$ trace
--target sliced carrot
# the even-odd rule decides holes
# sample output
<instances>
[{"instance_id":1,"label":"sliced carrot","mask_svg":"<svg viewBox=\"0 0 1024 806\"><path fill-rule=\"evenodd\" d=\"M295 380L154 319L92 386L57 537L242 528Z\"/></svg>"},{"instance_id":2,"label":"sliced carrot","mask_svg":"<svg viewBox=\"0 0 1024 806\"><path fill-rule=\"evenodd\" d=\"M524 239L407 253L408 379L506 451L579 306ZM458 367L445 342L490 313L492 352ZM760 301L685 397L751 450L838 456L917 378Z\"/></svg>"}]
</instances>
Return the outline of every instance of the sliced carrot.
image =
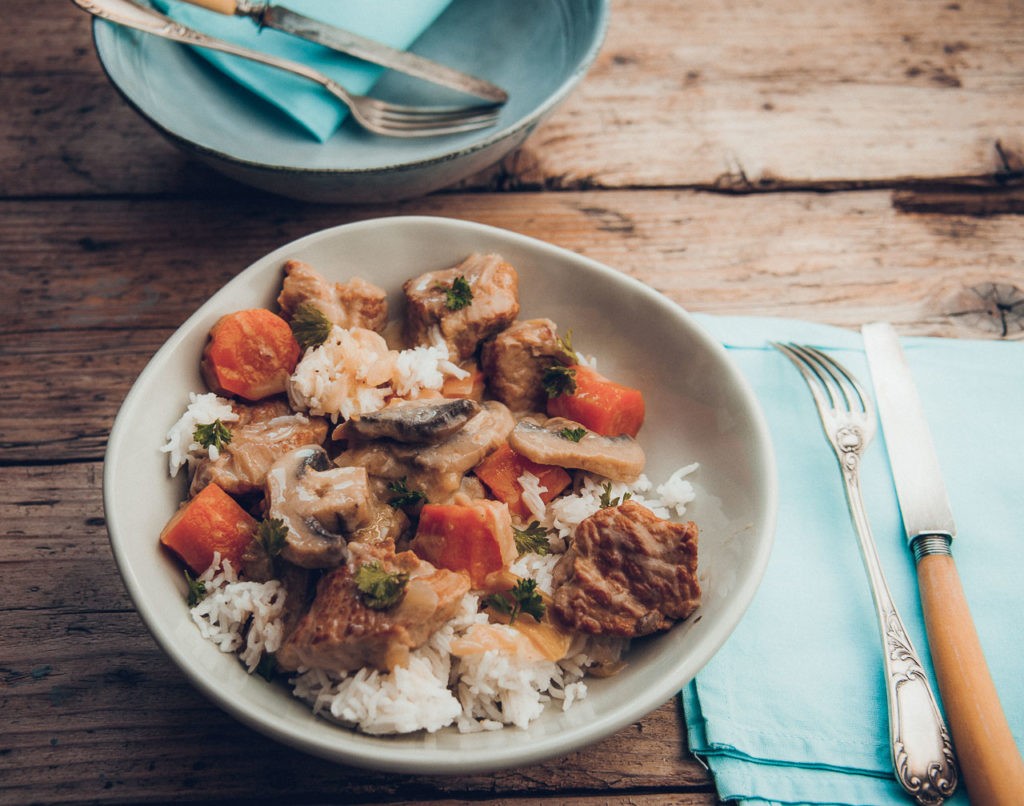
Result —
<instances>
[{"instance_id":1,"label":"sliced carrot","mask_svg":"<svg viewBox=\"0 0 1024 806\"><path fill-rule=\"evenodd\" d=\"M263 309L250 309L227 314L216 322L210 332L201 363L201 370L209 388L219 394L234 395L253 401L283 392L299 358L300 347L286 321L269 310Z\"/></svg>"},{"instance_id":2,"label":"sliced carrot","mask_svg":"<svg viewBox=\"0 0 1024 806\"><path fill-rule=\"evenodd\" d=\"M635 437L643 424L645 413L645 405L643 395L639 390L611 381L590 368L582 365L576 365L570 368L574 370L575 390L572 394L562 394L548 400L547 413L551 416L563 417L577 422L590 430L606 436L618 436L624 434Z\"/></svg>"},{"instance_id":3,"label":"sliced carrot","mask_svg":"<svg viewBox=\"0 0 1024 806\"><path fill-rule=\"evenodd\" d=\"M219 552L222 559L230 560L233 566L238 569L242 554L252 539L257 523L235 500L215 484L211 483L193 498L182 505L161 532L160 541L182 559L197 574L206 570L213 561L215 551Z\"/></svg>"},{"instance_id":4,"label":"sliced carrot","mask_svg":"<svg viewBox=\"0 0 1024 806\"><path fill-rule=\"evenodd\" d=\"M505 504L495 501L476 501L472 504L426 504L422 507L416 533L410 547L417 556L439 567L468 573L473 588L482 586L488 575L510 564L517 556L509 512Z\"/></svg>"},{"instance_id":5,"label":"sliced carrot","mask_svg":"<svg viewBox=\"0 0 1024 806\"><path fill-rule=\"evenodd\" d=\"M539 494L541 498L546 504L559 495L571 482L571 477L567 471L561 467L536 463L518 453L506 443L488 456L474 468L474 473L488 488L493 496L507 504L511 513L523 519L530 517L531 512L523 500L524 489L518 480L526 471L538 478L540 486L546 489Z\"/></svg>"}]
</instances>

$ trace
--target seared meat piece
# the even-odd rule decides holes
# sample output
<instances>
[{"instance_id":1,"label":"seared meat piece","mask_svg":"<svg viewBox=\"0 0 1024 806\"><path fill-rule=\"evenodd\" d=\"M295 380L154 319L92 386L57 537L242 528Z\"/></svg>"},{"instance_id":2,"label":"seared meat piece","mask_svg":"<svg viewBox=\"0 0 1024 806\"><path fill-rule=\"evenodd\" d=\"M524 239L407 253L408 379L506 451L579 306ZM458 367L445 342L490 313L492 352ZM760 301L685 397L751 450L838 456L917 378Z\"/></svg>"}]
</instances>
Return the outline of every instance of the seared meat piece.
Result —
<instances>
[{"instance_id":1,"label":"seared meat piece","mask_svg":"<svg viewBox=\"0 0 1024 806\"><path fill-rule=\"evenodd\" d=\"M320 580L313 604L283 644L276 656L280 668L293 671L299 667L349 671L367 666L382 670L391 670L406 663L410 651L424 644L432 634L454 615L469 587L468 577L458 573L436 569L410 552L395 553L392 545L353 544L353 551L348 564L331 571ZM360 565L377 562L385 572L409 574L404 594L398 603L385 610L368 607L354 580Z\"/></svg>"},{"instance_id":2,"label":"seared meat piece","mask_svg":"<svg viewBox=\"0 0 1024 806\"><path fill-rule=\"evenodd\" d=\"M418 400L399 400L378 411L354 416L335 432L334 439L340 436L367 439L386 438L405 443L422 444L441 441L451 436L481 411L480 404L468 399L422 399Z\"/></svg>"},{"instance_id":3,"label":"seared meat piece","mask_svg":"<svg viewBox=\"0 0 1024 806\"><path fill-rule=\"evenodd\" d=\"M324 419L300 414L281 414L290 411L282 400L250 407L235 404L234 408L239 415L239 421L226 424L231 432L231 441L221 449L217 460L205 458L197 463L191 484L190 495L194 496L212 481L231 495L242 495L262 490L267 471L278 458L302 445L323 443L327 435L327 423Z\"/></svg>"},{"instance_id":4,"label":"seared meat piece","mask_svg":"<svg viewBox=\"0 0 1024 806\"><path fill-rule=\"evenodd\" d=\"M496 401L486 401L478 414L447 439L427 444L405 444L390 440L363 442L351 439L348 449L338 456L334 463L340 466L364 467L371 477L379 482L381 500L388 501L387 484L405 479L409 490L423 491L431 503L446 503L461 487L463 476L483 458L506 441L515 424L512 416L507 407Z\"/></svg>"},{"instance_id":5,"label":"seared meat piece","mask_svg":"<svg viewBox=\"0 0 1024 806\"><path fill-rule=\"evenodd\" d=\"M548 319L533 319L514 323L482 346L481 362L491 393L515 412L544 411L547 397L543 384L544 372L553 365L567 365L570 360L559 341L555 323Z\"/></svg>"},{"instance_id":6,"label":"seared meat piece","mask_svg":"<svg viewBox=\"0 0 1024 806\"><path fill-rule=\"evenodd\" d=\"M331 283L307 264L293 259L285 263L284 270L286 275L277 301L286 319L291 319L298 307L304 303L310 303L318 309L334 324L346 329L360 327L381 332L387 323L387 295L383 289L359 278L354 278L344 283Z\"/></svg>"},{"instance_id":7,"label":"seared meat piece","mask_svg":"<svg viewBox=\"0 0 1024 806\"><path fill-rule=\"evenodd\" d=\"M608 437L586 429L578 423L569 419L556 417L547 419L542 424L532 418L526 418L517 423L509 439L509 444L516 452L537 463L585 470L616 481L631 482L636 480L645 467L645 454L639 443L633 438L627 435ZM562 435L564 431L575 431L581 428L585 433L577 442Z\"/></svg>"},{"instance_id":8,"label":"seared meat piece","mask_svg":"<svg viewBox=\"0 0 1024 806\"><path fill-rule=\"evenodd\" d=\"M473 254L456 267L424 274L406 282L403 287L406 299L405 337L410 345L432 345L433 341L431 331L437 329L448 346L451 360L458 362L471 357L481 341L502 330L514 321L519 312L517 272L498 255ZM449 304L449 299L458 289L455 282L464 277L472 299L462 307Z\"/></svg>"},{"instance_id":9,"label":"seared meat piece","mask_svg":"<svg viewBox=\"0 0 1024 806\"><path fill-rule=\"evenodd\" d=\"M330 568L344 562L348 554L347 540L354 538L360 530L372 527L375 539L384 536L376 534L380 528L378 510L383 509L372 490L365 469L357 467L333 467L323 449L318 444L300 448L280 458L268 471L266 479L267 517L282 520L289 532L281 555L285 560L305 568Z\"/></svg>"},{"instance_id":10,"label":"seared meat piece","mask_svg":"<svg viewBox=\"0 0 1024 806\"><path fill-rule=\"evenodd\" d=\"M700 603L700 587L696 576L698 528L693 522L679 524L659 518L646 508L627 500L623 505L603 509L581 522L570 547L553 569L553 612L557 619L579 632L624 637L638 637L669 628L673 622L688 617Z\"/></svg>"}]
</instances>

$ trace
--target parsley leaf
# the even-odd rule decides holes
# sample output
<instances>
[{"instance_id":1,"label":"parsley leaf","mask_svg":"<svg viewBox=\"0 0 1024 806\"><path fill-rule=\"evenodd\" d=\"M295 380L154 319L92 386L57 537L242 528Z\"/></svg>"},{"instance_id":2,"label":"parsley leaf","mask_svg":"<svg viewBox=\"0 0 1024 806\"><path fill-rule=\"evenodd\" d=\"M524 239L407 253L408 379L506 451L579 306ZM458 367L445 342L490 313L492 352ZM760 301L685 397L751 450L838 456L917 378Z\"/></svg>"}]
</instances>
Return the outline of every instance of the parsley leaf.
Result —
<instances>
[{"instance_id":1,"label":"parsley leaf","mask_svg":"<svg viewBox=\"0 0 1024 806\"><path fill-rule=\"evenodd\" d=\"M325 342L329 335L333 324L322 311L309 301L299 304L294 312L290 324L291 330L296 340L304 349L319 345Z\"/></svg>"},{"instance_id":2,"label":"parsley leaf","mask_svg":"<svg viewBox=\"0 0 1024 806\"><path fill-rule=\"evenodd\" d=\"M542 385L549 398L554 398L564 394L570 395L576 392L576 370L570 367L555 365L545 370L542 379Z\"/></svg>"},{"instance_id":3,"label":"parsley leaf","mask_svg":"<svg viewBox=\"0 0 1024 806\"><path fill-rule=\"evenodd\" d=\"M518 554L533 553L540 555L547 555L550 550L548 536L553 530L542 527L538 521L534 520L524 530L513 526L513 535Z\"/></svg>"},{"instance_id":4,"label":"parsley leaf","mask_svg":"<svg viewBox=\"0 0 1024 806\"><path fill-rule=\"evenodd\" d=\"M188 586L187 601L188 608L194 608L206 595L206 590L205 583L192 577L188 570L184 570L184 575Z\"/></svg>"},{"instance_id":5,"label":"parsley leaf","mask_svg":"<svg viewBox=\"0 0 1024 806\"><path fill-rule=\"evenodd\" d=\"M407 485L407 477L404 477L397 481L388 483L387 489L396 494L387 501L393 508L401 508L411 506L421 501L425 503L428 501L427 496L422 491L416 490L410 490Z\"/></svg>"},{"instance_id":6,"label":"parsley leaf","mask_svg":"<svg viewBox=\"0 0 1024 806\"><path fill-rule=\"evenodd\" d=\"M380 610L387 609L398 603L404 595L406 585L409 577L407 573L385 571L377 560L361 565L354 575L354 579L364 604L371 609Z\"/></svg>"},{"instance_id":7,"label":"parsley leaf","mask_svg":"<svg viewBox=\"0 0 1024 806\"><path fill-rule=\"evenodd\" d=\"M621 497L619 496L611 497L611 482L607 482L602 486L603 490L599 500L601 508L607 508L614 507L630 499L633 495L628 491L624 492Z\"/></svg>"},{"instance_id":8,"label":"parsley leaf","mask_svg":"<svg viewBox=\"0 0 1024 806\"><path fill-rule=\"evenodd\" d=\"M495 593L485 599L485 606L489 607L497 612L508 616L510 624L514 623L517 617L524 613L539 621L543 618L545 611L545 606L537 587L536 581L532 579L520 579L508 593Z\"/></svg>"},{"instance_id":9,"label":"parsley leaf","mask_svg":"<svg viewBox=\"0 0 1024 806\"><path fill-rule=\"evenodd\" d=\"M258 523L256 530L256 537L269 557L274 557L280 554L285 545L288 533L288 529L282 519L274 518L265 518Z\"/></svg>"},{"instance_id":10,"label":"parsley leaf","mask_svg":"<svg viewBox=\"0 0 1024 806\"><path fill-rule=\"evenodd\" d=\"M465 277L460 275L454 279L450 287L438 286L437 290L444 290L446 295L445 305L448 310L456 311L466 307L472 302L473 296L470 284Z\"/></svg>"},{"instance_id":11,"label":"parsley leaf","mask_svg":"<svg viewBox=\"0 0 1024 806\"><path fill-rule=\"evenodd\" d=\"M557 434L562 438L572 442L579 443L582 438L586 435L587 429L583 427L575 428L569 428L568 427L561 429Z\"/></svg>"},{"instance_id":12,"label":"parsley leaf","mask_svg":"<svg viewBox=\"0 0 1024 806\"><path fill-rule=\"evenodd\" d=\"M230 431L219 418L210 423L197 425L193 434L193 440L204 448L214 447L215 449L219 450L231 442L232 436Z\"/></svg>"}]
</instances>

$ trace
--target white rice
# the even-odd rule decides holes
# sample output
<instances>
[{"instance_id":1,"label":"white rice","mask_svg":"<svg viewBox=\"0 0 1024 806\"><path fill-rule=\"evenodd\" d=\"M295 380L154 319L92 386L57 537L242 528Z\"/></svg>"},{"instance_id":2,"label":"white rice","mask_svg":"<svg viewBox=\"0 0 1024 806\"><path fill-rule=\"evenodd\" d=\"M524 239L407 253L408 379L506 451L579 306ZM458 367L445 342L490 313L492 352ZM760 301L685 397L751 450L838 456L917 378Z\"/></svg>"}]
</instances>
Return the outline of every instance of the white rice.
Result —
<instances>
[{"instance_id":1,"label":"white rice","mask_svg":"<svg viewBox=\"0 0 1024 806\"><path fill-rule=\"evenodd\" d=\"M430 638L425 645L410 653L409 664L387 673L367 668L347 675L324 669L302 669L290 679L294 695L310 704L314 712L373 735L436 731L452 725L461 732L495 730L510 726L525 728L555 702L564 711L587 695L586 670L596 662L615 664L630 642L622 639L589 638L576 641L569 656L556 662L492 650L456 657L451 654L451 643L476 624L488 624L487 612L480 612L478 596L466 594L456 615ZM199 579L206 584L207 596L192 609L192 617L203 634L225 652L237 652L250 673L256 668L263 652L276 652L282 640L285 591L276 580L265 583L239 581L229 562L220 563L219 554L211 567ZM554 501L540 513L542 523L558 531L549 538L551 553L521 555L510 567L513 573L536 580L541 591L552 594L551 574L577 524L599 509L607 480L585 475L575 492ZM632 499L667 518L671 511L681 516L694 495L692 485L684 478L698 469L696 463L679 469L654 490L646 476L631 485L612 483L610 495L620 497L629 491Z\"/></svg>"},{"instance_id":2,"label":"white rice","mask_svg":"<svg viewBox=\"0 0 1024 806\"><path fill-rule=\"evenodd\" d=\"M169 454L169 470L172 477L176 476L181 467L191 463L206 455L213 460L217 459L219 452L215 445L205 449L193 439L197 426L211 424L218 419L225 423L237 421L238 417L229 401L211 392L203 394L189 393L190 401L185 412L166 434L166 443L160 450Z\"/></svg>"},{"instance_id":3,"label":"white rice","mask_svg":"<svg viewBox=\"0 0 1024 806\"><path fill-rule=\"evenodd\" d=\"M288 395L293 408L321 416L328 416L334 421L381 409L392 395L410 399L428 391L439 391L447 377L466 378L469 373L450 361L448 348L439 336L432 344L399 351L389 349L384 338L375 332L360 328L345 329L334 325L325 343L306 351L289 380Z\"/></svg>"},{"instance_id":4,"label":"white rice","mask_svg":"<svg viewBox=\"0 0 1024 806\"><path fill-rule=\"evenodd\" d=\"M206 596L190 610L192 618L203 636L214 642L222 652L237 652L250 673L256 669L264 652L273 653L279 649L283 638L283 623L281 619L286 593L280 582L274 579L264 583L239 580L229 560L221 560L219 553L215 553L213 563L197 580L205 585Z\"/></svg>"}]
</instances>

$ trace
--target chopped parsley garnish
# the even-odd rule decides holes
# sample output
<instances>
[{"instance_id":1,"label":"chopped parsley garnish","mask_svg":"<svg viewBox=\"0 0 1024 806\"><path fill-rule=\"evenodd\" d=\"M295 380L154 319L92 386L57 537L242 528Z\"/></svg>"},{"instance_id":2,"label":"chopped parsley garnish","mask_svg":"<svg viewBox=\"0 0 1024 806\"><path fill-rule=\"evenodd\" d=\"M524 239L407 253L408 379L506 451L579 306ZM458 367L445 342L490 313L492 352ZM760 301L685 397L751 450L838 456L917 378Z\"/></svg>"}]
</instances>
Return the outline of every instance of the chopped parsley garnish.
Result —
<instances>
[{"instance_id":1,"label":"chopped parsley garnish","mask_svg":"<svg viewBox=\"0 0 1024 806\"><path fill-rule=\"evenodd\" d=\"M323 344L329 336L333 324L320 309L310 302L305 302L297 306L290 323L291 330L297 342L305 349Z\"/></svg>"},{"instance_id":2,"label":"chopped parsley garnish","mask_svg":"<svg viewBox=\"0 0 1024 806\"><path fill-rule=\"evenodd\" d=\"M465 277L460 275L454 279L450 287L438 286L438 290L444 290L446 295L445 306L448 310L456 311L466 307L472 302L473 296L470 284Z\"/></svg>"},{"instance_id":3,"label":"chopped parsley garnish","mask_svg":"<svg viewBox=\"0 0 1024 806\"><path fill-rule=\"evenodd\" d=\"M188 586L187 601L188 608L192 608L205 598L207 592L204 581L193 578L188 570L184 570L184 575Z\"/></svg>"},{"instance_id":4,"label":"chopped parsley garnish","mask_svg":"<svg viewBox=\"0 0 1024 806\"><path fill-rule=\"evenodd\" d=\"M232 436L230 431L219 418L210 423L197 425L193 434L193 440L204 448L208 448L212 447L219 450L231 442Z\"/></svg>"},{"instance_id":5,"label":"chopped parsley garnish","mask_svg":"<svg viewBox=\"0 0 1024 806\"><path fill-rule=\"evenodd\" d=\"M388 490L396 494L387 501L393 508L401 508L414 505L421 501L427 503L427 496L422 491L416 490L410 490L407 485L406 476L398 481L390 482L387 486Z\"/></svg>"},{"instance_id":6,"label":"chopped parsley garnish","mask_svg":"<svg viewBox=\"0 0 1024 806\"><path fill-rule=\"evenodd\" d=\"M560 351L570 364L574 364L578 362L578 357L576 352L572 345L572 331L570 328L563 336L559 338L557 344Z\"/></svg>"},{"instance_id":7,"label":"chopped parsley garnish","mask_svg":"<svg viewBox=\"0 0 1024 806\"><path fill-rule=\"evenodd\" d=\"M534 520L524 530L513 526L513 535L518 554L533 553L540 555L547 555L550 550L548 536L553 530L542 527L538 521Z\"/></svg>"},{"instance_id":8,"label":"chopped parsley garnish","mask_svg":"<svg viewBox=\"0 0 1024 806\"><path fill-rule=\"evenodd\" d=\"M387 609L398 603L404 595L406 585L409 577L407 573L397 572L389 572L383 569L379 562L373 561L360 566L354 575L354 579L364 604L371 609L380 610Z\"/></svg>"},{"instance_id":9,"label":"chopped parsley garnish","mask_svg":"<svg viewBox=\"0 0 1024 806\"><path fill-rule=\"evenodd\" d=\"M611 497L611 482L606 482L603 486L603 492L599 498L601 508L607 508L614 507L628 500L632 497L631 493L627 491L620 496Z\"/></svg>"},{"instance_id":10,"label":"chopped parsley garnish","mask_svg":"<svg viewBox=\"0 0 1024 806\"><path fill-rule=\"evenodd\" d=\"M579 443L582 438L586 435L587 429L583 427L573 428L562 428L557 434L562 438L572 442Z\"/></svg>"},{"instance_id":11,"label":"chopped parsley garnish","mask_svg":"<svg viewBox=\"0 0 1024 806\"><path fill-rule=\"evenodd\" d=\"M286 543L288 529L282 519L274 518L265 518L258 523L256 530L256 536L268 556L272 558L280 554Z\"/></svg>"},{"instance_id":12,"label":"chopped parsley garnish","mask_svg":"<svg viewBox=\"0 0 1024 806\"><path fill-rule=\"evenodd\" d=\"M514 623L517 617L524 613L539 621L543 618L545 611L545 606L537 587L536 581L532 579L520 579L509 592L492 594L485 601L485 605L497 612L508 616L510 624Z\"/></svg>"},{"instance_id":13,"label":"chopped parsley garnish","mask_svg":"<svg viewBox=\"0 0 1024 806\"><path fill-rule=\"evenodd\" d=\"M570 395L576 392L575 368L555 365L545 370L542 380L542 385L549 398L555 398L563 394Z\"/></svg>"}]
</instances>

